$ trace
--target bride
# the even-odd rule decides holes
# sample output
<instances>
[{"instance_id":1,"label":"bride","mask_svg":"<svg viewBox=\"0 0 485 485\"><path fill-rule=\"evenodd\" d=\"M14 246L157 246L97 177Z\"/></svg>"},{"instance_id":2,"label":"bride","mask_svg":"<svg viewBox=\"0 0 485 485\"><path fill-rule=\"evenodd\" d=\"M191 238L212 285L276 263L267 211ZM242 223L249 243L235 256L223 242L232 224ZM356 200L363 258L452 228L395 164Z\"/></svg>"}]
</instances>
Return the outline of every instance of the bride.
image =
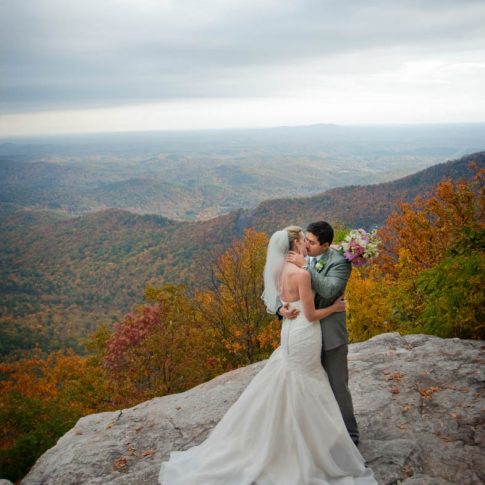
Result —
<instances>
[{"instance_id":1,"label":"bride","mask_svg":"<svg viewBox=\"0 0 485 485\"><path fill-rule=\"evenodd\" d=\"M350 438L320 359L322 340L319 320L335 312L345 311L345 301L337 300L331 307L315 310L309 272L285 261L289 249L306 254L304 235L300 227L290 226L273 234L269 242L264 273L264 288L263 298L269 312L274 313L281 301L301 311L295 320L283 320L280 346L273 353L265 366L255 377L202 444L181 452L172 452L169 461L162 463L159 480L162 485L347 485L353 484L364 485L377 484L371 470L365 466L364 459Z\"/></svg>"}]
</instances>

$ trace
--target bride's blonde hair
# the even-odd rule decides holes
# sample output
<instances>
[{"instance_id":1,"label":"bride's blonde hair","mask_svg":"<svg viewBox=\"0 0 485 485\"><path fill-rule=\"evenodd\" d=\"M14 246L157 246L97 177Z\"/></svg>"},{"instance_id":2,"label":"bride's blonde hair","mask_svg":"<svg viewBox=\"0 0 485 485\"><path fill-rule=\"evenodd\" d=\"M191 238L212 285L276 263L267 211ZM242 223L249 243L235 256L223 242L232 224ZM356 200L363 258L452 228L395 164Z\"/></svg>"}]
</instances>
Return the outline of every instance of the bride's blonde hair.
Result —
<instances>
[{"instance_id":1,"label":"bride's blonde hair","mask_svg":"<svg viewBox=\"0 0 485 485\"><path fill-rule=\"evenodd\" d=\"M302 228L298 226L293 225L285 228L285 229L288 234L289 245L290 251L292 248L292 246L295 241L298 241L303 230Z\"/></svg>"}]
</instances>

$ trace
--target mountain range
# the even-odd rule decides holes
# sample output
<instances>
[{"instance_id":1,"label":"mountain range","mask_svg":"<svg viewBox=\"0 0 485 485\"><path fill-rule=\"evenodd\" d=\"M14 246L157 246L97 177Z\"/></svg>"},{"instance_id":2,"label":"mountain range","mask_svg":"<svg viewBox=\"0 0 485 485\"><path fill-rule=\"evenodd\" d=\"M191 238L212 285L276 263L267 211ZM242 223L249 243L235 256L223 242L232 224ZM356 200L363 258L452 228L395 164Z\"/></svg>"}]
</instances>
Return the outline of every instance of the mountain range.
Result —
<instances>
[{"instance_id":1,"label":"mountain range","mask_svg":"<svg viewBox=\"0 0 485 485\"><path fill-rule=\"evenodd\" d=\"M80 215L110 208L122 209L139 214L155 214L178 220L205 220L242 208L253 209L267 199L308 196L346 185L364 185L390 181L411 174L445 160L483 149L485 123L451 125L371 126L366 127L326 125L264 129L190 132L163 132L40 138L0 142L0 207L7 208L49 209L68 215Z\"/></svg>"},{"instance_id":2,"label":"mountain range","mask_svg":"<svg viewBox=\"0 0 485 485\"><path fill-rule=\"evenodd\" d=\"M176 221L157 215L141 215L118 209L111 209L74 217L53 211L2 208L0 214L0 342L0 354L6 355L18 348L28 349L37 343L49 350L67 345L74 345L102 322L110 324L143 300L143 292L147 285L161 286L166 283L182 283L193 289L202 288L207 281L212 260L249 226L268 233L290 224L306 225L309 221L324 219L343 226L372 228L381 225L401 201L412 201L417 195L426 196L441 179L448 177L453 179L468 178L473 174L469 166L471 160L481 167L485 167L485 151L439 164L395 181L371 185L336 188L310 197L268 200L251 209L241 209L204 221L190 222Z\"/></svg>"}]
</instances>

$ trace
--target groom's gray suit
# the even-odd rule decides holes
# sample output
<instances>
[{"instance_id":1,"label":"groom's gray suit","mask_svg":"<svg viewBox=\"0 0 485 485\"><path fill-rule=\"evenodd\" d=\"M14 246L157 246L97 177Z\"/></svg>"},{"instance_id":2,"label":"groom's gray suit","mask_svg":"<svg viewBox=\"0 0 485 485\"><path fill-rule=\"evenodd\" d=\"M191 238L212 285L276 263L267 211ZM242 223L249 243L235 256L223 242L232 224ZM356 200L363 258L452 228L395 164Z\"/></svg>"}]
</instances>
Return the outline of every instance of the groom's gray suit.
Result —
<instances>
[{"instance_id":1,"label":"groom's gray suit","mask_svg":"<svg viewBox=\"0 0 485 485\"><path fill-rule=\"evenodd\" d=\"M358 443L359 433L354 413L352 400L348 386L348 366L347 362L348 346L348 334L346 326L346 312L336 312L320 321L323 342L321 358L323 366L328 374L329 380L344 419L348 431L354 442ZM311 275L312 287L315 291L315 305L316 309L328 307L343 293L351 272L351 264L337 251L330 249L319 258L324 265L320 272L310 264L307 268Z\"/></svg>"}]
</instances>

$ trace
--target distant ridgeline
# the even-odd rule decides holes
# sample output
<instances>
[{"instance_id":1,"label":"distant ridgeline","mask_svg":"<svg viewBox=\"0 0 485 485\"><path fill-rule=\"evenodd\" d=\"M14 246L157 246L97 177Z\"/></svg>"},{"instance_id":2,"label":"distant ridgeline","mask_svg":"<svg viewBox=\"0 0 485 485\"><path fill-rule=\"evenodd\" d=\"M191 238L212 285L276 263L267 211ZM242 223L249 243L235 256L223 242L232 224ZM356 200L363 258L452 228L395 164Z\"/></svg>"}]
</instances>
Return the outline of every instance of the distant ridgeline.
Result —
<instances>
[{"instance_id":1,"label":"distant ridgeline","mask_svg":"<svg viewBox=\"0 0 485 485\"><path fill-rule=\"evenodd\" d=\"M306 197L334 188L357 184L362 185L386 182L411 174L451 158L457 158L465 154L482 150L485 137L485 123L391 126L351 126L321 125L244 130L212 130L196 132L163 132L26 138L10 143L0 143L0 204L18 208L53 210L73 217L116 207L137 214L158 214L170 219L187 221L206 220L243 208L254 208L263 201L283 197Z\"/></svg>"},{"instance_id":2,"label":"distant ridgeline","mask_svg":"<svg viewBox=\"0 0 485 485\"><path fill-rule=\"evenodd\" d=\"M325 219L339 226L371 228L382 224L397 207L400 201L409 202L419 195L426 196L438 182L447 177L454 179L469 178L474 174L469 165L473 161L480 167L485 167L485 151L456 160L436 165L412 175L390 182L364 186L350 186L333 189L312 197L268 200L252 210L239 210L206 221L194 222L181 222L154 215L139 215L118 209L111 209L73 218L47 211L15 210L5 205L1 207L0 236L0 358L19 348L31 349L36 343L49 350L76 343L78 339L93 330L102 322L113 322L142 300L144 290L148 284L159 287L166 283L182 283L191 288L201 288L206 284L213 259L249 226L268 233L290 224L306 225L309 221Z\"/></svg>"}]
</instances>

